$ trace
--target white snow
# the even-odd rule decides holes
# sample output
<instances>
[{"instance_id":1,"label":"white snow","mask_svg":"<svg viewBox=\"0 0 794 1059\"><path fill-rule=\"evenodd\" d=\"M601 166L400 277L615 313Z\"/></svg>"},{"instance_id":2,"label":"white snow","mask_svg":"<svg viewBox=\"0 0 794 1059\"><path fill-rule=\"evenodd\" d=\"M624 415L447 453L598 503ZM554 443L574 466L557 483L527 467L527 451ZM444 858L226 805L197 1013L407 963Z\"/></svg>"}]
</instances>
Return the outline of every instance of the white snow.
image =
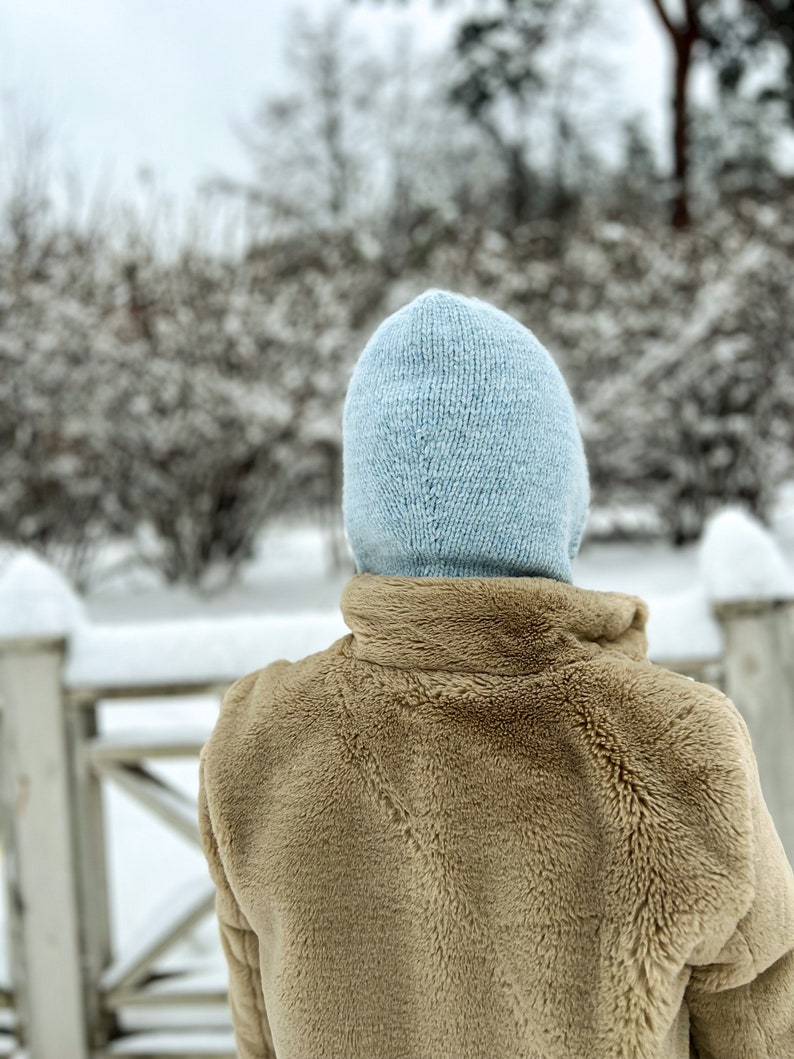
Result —
<instances>
[{"instance_id":1,"label":"white snow","mask_svg":"<svg viewBox=\"0 0 794 1059\"><path fill-rule=\"evenodd\" d=\"M794 597L794 570L788 562L776 540L763 524L739 506L732 505L723 509L708 520L701 542L699 567L700 579L708 599L715 601L751 599L780 599Z\"/></svg>"},{"instance_id":2,"label":"white snow","mask_svg":"<svg viewBox=\"0 0 794 1059\"><path fill-rule=\"evenodd\" d=\"M29 551L22 550L12 556L0 576L0 638L62 636L79 627L85 618L85 606L62 575L52 566Z\"/></svg>"},{"instance_id":3,"label":"white snow","mask_svg":"<svg viewBox=\"0 0 794 1059\"><path fill-rule=\"evenodd\" d=\"M233 1034L229 1031L213 1030L198 1030L188 1033L173 1031L167 1031L133 1034L110 1045L107 1050L108 1056L131 1056L172 1055L180 1057L186 1055L228 1058L237 1054Z\"/></svg>"},{"instance_id":4,"label":"white snow","mask_svg":"<svg viewBox=\"0 0 794 1059\"><path fill-rule=\"evenodd\" d=\"M711 659L720 656L722 649L722 636L720 628L711 612L707 597L701 585L696 585L690 588L653 597L647 600L649 607L647 630L650 657L655 660Z\"/></svg>"},{"instance_id":5,"label":"white snow","mask_svg":"<svg viewBox=\"0 0 794 1059\"><path fill-rule=\"evenodd\" d=\"M658 543L637 544L625 543L584 545L575 564L575 582L585 587L640 595L649 604L648 632L649 656L655 660L707 659L719 656L722 650L722 631L711 609L711 602L751 598L783 598L794 595L794 567L788 557L794 555L794 489L781 492L781 500L773 519L773 533L766 529L758 520L736 505L728 505L709 519L700 542L677 549Z\"/></svg>"},{"instance_id":6,"label":"white snow","mask_svg":"<svg viewBox=\"0 0 794 1059\"><path fill-rule=\"evenodd\" d=\"M649 610L647 628L649 656L654 660L708 659L721 653L721 633L698 579L698 546L693 544L674 549L667 544L651 541L642 543L624 542L585 542L574 564L574 582L584 588L638 595L647 602Z\"/></svg>"},{"instance_id":7,"label":"white snow","mask_svg":"<svg viewBox=\"0 0 794 1059\"><path fill-rule=\"evenodd\" d=\"M137 931L134 943L129 945L118 960L106 968L101 977L100 986L108 992L117 988L143 968L150 965L151 955L179 929L185 921L195 918L200 910L214 899L215 888L210 877L195 877L189 885L182 884L174 891L152 912L146 925Z\"/></svg>"},{"instance_id":8,"label":"white snow","mask_svg":"<svg viewBox=\"0 0 794 1059\"><path fill-rule=\"evenodd\" d=\"M65 676L67 686L97 685L104 687L129 685L230 682L277 659L284 658L292 660L325 648L348 631L340 615L309 611L298 615L223 618L107 625L83 625L77 629L71 641Z\"/></svg>"}]
</instances>

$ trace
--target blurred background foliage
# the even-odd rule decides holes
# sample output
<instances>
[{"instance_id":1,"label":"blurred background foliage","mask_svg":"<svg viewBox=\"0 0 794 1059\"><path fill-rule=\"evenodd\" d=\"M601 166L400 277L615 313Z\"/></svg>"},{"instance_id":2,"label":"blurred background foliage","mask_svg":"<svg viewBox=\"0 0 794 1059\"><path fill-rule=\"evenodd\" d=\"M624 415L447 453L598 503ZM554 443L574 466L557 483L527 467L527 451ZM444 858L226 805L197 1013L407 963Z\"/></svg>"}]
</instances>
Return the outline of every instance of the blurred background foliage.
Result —
<instances>
[{"instance_id":1,"label":"blurred background foliage","mask_svg":"<svg viewBox=\"0 0 794 1059\"><path fill-rule=\"evenodd\" d=\"M671 49L668 152L653 148L641 111L616 114L609 90L610 68L578 45L589 33L609 31L610 8L603 0L500 0L482 7L462 5L449 44L428 57L400 39L388 56L351 34L345 7L295 18L288 45L291 86L264 98L237 132L250 157L250 178L216 177L202 185L175 238L163 238L175 226L153 177L146 177L139 203L91 197L53 167L48 122L5 103L0 148L0 541L31 546L59 563L83 588L91 583L103 544L124 541L132 561L152 567L166 580L211 589L233 580L273 518L321 519L337 562L344 561L340 522L342 401L353 364L378 321L427 286L447 287L490 300L527 324L554 353L577 399L592 474L594 515L589 534L659 536L680 545L696 538L712 509L739 500L765 520L779 485L794 475L794 178L791 161L794 120L794 5L784 0L645 0L660 22L659 46ZM690 82L695 69L711 78L710 104L693 103ZM604 151L605 129L619 148Z\"/></svg>"}]
</instances>

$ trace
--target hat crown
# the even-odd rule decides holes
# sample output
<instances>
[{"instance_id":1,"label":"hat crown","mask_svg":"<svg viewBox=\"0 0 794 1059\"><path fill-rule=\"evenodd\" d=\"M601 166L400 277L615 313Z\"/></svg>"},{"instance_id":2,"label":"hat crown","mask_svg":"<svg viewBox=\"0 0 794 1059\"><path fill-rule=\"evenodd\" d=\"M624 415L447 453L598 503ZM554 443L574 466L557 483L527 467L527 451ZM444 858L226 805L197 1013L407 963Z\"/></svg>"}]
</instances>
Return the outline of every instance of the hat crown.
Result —
<instances>
[{"instance_id":1,"label":"hat crown","mask_svg":"<svg viewBox=\"0 0 794 1059\"><path fill-rule=\"evenodd\" d=\"M590 501L587 465L573 400L557 364L533 333L512 317L484 301L432 288L384 320L366 344L350 380L343 412L343 519L358 572L410 576L542 576L571 582L570 564L578 550Z\"/></svg>"}]
</instances>

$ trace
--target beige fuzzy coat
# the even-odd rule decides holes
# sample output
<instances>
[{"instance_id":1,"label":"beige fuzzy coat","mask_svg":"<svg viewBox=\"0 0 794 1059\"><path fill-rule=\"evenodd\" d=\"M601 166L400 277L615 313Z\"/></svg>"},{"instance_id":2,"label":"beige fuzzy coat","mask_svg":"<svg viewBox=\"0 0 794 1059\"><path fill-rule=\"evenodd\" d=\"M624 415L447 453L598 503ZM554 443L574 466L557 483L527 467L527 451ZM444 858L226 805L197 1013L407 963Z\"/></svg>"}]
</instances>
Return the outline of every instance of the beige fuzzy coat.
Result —
<instances>
[{"instance_id":1,"label":"beige fuzzy coat","mask_svg":"<svg viewBox=\"0 0 794 1059\"><path fill-rule=\"evenodd\" d=\"M720 692L648 661L645 604L638 596L588 590L544 578L415 578L354 574L344 588L340 606L351 633L297 663L279 660L237 681L225 696L216 728L201 754L199 826L217 892L217 912L230 975L230 999L239 1054L244 1059L771 1059L794 1059L794 877L764 802L747 728L733 704Z\"/></svg>"}]
</instances>

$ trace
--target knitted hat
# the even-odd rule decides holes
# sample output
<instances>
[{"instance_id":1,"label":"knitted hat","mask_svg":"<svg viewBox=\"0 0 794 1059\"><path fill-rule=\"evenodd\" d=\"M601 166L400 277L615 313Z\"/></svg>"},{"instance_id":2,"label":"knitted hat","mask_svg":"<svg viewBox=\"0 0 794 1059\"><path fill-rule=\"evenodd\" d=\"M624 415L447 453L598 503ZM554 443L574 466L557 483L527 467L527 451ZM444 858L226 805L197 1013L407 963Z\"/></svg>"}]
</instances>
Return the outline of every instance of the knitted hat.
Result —
<instances>
[{"instance_id":1,"label":"knitted hat","mask_svg":"<svg viewBox=\"0 0 794 1059\"><path fill-rule=\"evenodd\" d=\"M343 411L343 517L346 536L359 572L416 577L542 576L571 583L571 562L577 554L589 508L590 495L587 463L572 396L555 361L532 333L511 316L480 300L432 288L384 320L364 347L349 384Z\"/></svg>"}]
</instances>

